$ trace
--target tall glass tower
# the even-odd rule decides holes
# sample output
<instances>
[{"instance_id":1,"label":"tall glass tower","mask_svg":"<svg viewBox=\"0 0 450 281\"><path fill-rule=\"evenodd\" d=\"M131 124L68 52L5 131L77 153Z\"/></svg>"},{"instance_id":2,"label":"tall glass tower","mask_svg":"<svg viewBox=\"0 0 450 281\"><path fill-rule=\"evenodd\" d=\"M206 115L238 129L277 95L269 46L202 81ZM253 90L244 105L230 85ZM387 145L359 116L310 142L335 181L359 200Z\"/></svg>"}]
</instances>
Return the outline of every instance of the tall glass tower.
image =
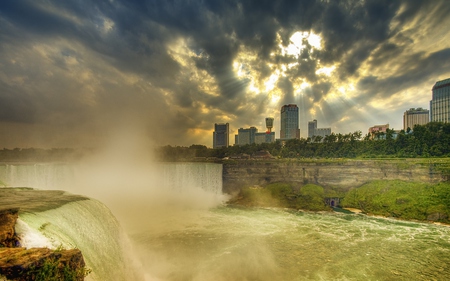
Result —
<instances>
[{"instance_id":1,"label":"tall glass tower","mask_svg":"<svg viewBox=\"0 0 450 281\"><path fill-rule=\"evenodd\" d=\"M450 123L450 78L436 82L432 89L432 99L430 102L430 114L432 122L441 122Z\"/></svg>"},{"instance_id":2,"label":"tall glass tower","mask_svg":"<svg viewBox=\"0 0 450 281\"><path fill-rule=\"evenodd\" d=\"M285 139L292 139L296 138L299 139L300 137L299 120L299 114L297 105L293 104L288 104L290 105L286 105L282 106L281 111L281 122L280 139L284 140Z\"/></svg>"},{"instance_id":3,"label":"tall glass tower","mask_svg":"<svg viewBox=\"0 0 450 281\"><path fill-rule=\"evenodd\" d=\"M218 124L216 122L214 126L213 139L213 148L228 147L229 145L229 123L222 123Z\"/></svg>"}]
</instances>

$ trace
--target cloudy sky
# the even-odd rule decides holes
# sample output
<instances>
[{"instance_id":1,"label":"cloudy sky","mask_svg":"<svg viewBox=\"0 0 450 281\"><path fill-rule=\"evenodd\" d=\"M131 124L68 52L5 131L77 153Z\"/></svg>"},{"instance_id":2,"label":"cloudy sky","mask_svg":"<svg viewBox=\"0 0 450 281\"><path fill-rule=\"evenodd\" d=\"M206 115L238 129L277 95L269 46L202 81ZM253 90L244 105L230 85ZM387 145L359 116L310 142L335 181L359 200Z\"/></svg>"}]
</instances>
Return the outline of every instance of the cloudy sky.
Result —
<instances>
[{"instance_id":1,"label":"cloudy sky","mask_svg":"<svg viewBox=\"0 0 450 281\"><path fill-rule=\"evenodd\" d=\"M223 0L146 0L2 0L0 4L0 148L29 147L78 147L95 146L117 135L137 134L156 144L182 145L201 144L211 147L214 123L230 123L230 133L233 137L238 128L254 126L264 132L264 117L275 117L274 130L279 138L280 107L293 102L299 106L301 137L307 137L307 122L317 118L319 127L331 127L333 132L344 133L360 130L365 134L370 126L389 123L392 129L402 129L402 112L413 107L429 108L432 87L436 81L450 78L450 6L447 0L349 0L345 1L323 0L286 1L280 0Z\"/></svg>"}]
</instances>

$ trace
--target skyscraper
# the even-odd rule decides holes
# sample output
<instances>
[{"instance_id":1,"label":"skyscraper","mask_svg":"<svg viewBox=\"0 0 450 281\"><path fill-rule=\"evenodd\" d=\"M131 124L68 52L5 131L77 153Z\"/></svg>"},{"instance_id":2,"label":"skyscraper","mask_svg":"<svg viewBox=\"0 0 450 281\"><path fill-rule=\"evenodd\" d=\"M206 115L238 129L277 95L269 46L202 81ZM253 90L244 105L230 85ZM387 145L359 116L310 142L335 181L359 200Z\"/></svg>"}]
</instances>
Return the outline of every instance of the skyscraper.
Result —
<instances>
[{"instance_id":1,"label":"skyscraper","mask_svg":"<svg viewBox=\"0 0 450 281\"><path fill-rule=\"evenodd\" d=\"M213 133L213 148L228 147L229 145L229 123L221 123L219 124L215 123L215 129Z\"/></svg>"},{"instance_id":2,"label":"skyscraper","mask_svg":"<svg viewBox=\"0 0 450 281\"><path fill-rule=\"evenodd\" d=\"M331 128L317 128L315 132L314 136L321 136L322 138L322 139L326 137L327 136L331 135Z\"/></svg>"},{"instance_id":3,"label":"skyscraper","mask_svg":"<svg viewBox=\"0 0 450 281\"><path fill-rule=\"evenodd\" d=\"M258 131L256 127L251 127L246 129L242 128L238 129L237 142L236 144L241 145L251 144L255 143L255 135Z\"/></svg>"},{"instance_id":4,"label":"skyscraper","mask_svg":"<svg viewBox=\"0 0 450 281\"><path fill-rule=\"evenodd\" d=\"M309 121L308 124L308 138L312 138L315 134L315 132L317 128L317 121L315 118L313 121Z\"/></svg>"},{"instance_id":5,"label":"skyscraper","mask_svg":"<svg viewBox=\"0 0 450 281\"><path fill-rule=\"evenodd\" d=\"M296 138L299 139L300 137L299 120L299 114L297 105L293 104L288 104L290 105L286 105L282 106L281 111L281 122L280 139L284 140L285 139L292 139Z\"/></svg>"},{"instance_id":6,"label":"skyscraper","mask_svg":"<svg viewBox=\"0 0 450 281\"><path fill-rule=\"evenodd\" d=\"M270 143L275 141L275 132L271 132L273 125L274 118L268 116L265 120L267 131L259 133L257 127L251 127L246 129L240 128L237 135L235 135L235 145L243 145L256 143L257 144L266 143Z\"/></svg>"},{"instance_id":7,"label":"skyscraper","mask_svg":"<svg viewBox=\"0 0 450 281\"><path fill-rule=\"evenodd\" d=\"M323 138L321 139L325 138L325 136L331 135L331 128L317 128L317 124L318 124L317 120L314 119L313 121L309 121L308 124L308 136L311 140L312 139L315 137L320 136Z\"/></svg>"},{"instance_id":8,"label":"skyscraper","mask_svg":"<svg viewBox=\"0 0 450 281\"><path fill-rule=\"evenodd\" d=\"M436 82L432 89L432 99L430 102L430 113L432 122L441 122L450 123L450 78Z\"/></svg>"},{"instance_id":9,"label":"skyscraper","mask_svg":"<svg viewBox=\"0 0 450 281\"><path fill-rule=\"evenodd\" d=\"M429 110L423 109L424 108L420 108L414 109L416 108L412 108L404 112L403 119L403 129L406 131L408 128L413 129L415 125L424 125L428 123L429 121Z\"/></svg>"}]
</instances>

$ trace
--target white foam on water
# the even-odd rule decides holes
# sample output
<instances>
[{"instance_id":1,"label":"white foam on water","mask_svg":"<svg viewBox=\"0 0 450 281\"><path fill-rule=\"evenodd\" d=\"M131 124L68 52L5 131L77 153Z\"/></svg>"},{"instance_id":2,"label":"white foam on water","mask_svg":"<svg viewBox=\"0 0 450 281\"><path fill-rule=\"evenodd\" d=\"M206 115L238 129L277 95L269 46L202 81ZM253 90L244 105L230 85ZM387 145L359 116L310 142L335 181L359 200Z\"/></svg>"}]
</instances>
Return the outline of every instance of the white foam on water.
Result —
<instances>
[{"instance_id":1,"label":"white foam on water","mask_svg":"<svg viewBox=\"0 0 450 281\"><path fill-rule=\"evenodd\" d=\"M42 247L46 247L52 249L56 248L50 240L50 239L44 236L39 230L31 228L28 224L19 218L16 222L15 231L20 240L20 246L28 249L31 248Z\"/></svg>"}]
</instances>

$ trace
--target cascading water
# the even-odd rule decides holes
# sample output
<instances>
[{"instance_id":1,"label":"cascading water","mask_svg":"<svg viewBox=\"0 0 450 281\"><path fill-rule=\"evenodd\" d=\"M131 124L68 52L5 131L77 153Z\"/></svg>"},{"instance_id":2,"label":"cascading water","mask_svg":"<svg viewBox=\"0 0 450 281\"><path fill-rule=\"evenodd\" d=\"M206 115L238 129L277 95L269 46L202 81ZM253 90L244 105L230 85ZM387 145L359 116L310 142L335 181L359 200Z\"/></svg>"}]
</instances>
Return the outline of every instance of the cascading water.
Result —
<instances>
[{"instance_id":1,"label":"cascading water","mask_svg":"<svg viewBox=\"0 0 450 281\"><path fill-rule=\"evenodd\" d=\"M0 180L5 184L9 186L20 187L31 187L41 189L62 189L62 188L70 185L74 178L72 167L66 164L40 163L35 164L6 164L0 165Z\"/></svg>"},{"instance_id":2,"label":"cascading water","mask_svg":"<svg viewBox=\"0 0 450 281\"><path fill-rule=\"evenodd\" d=\"M219 280L442 280L450 280L450 228L431 224L400 221L356 215L300 212L275 209L234 208L220 204L223 200L221 193L221 166L213 164L182 163L174 164L167 163L149 167L130 167L123 166L104 169L75 167L68 175L73 183L68 191L96 198L105 203L125 228L144 272L146 280L192 280L196 281ZM67 204L61 208L44 212L41 220L30 214L22 219L34 229L44 228L42 232L50 237L56 237L73 245L97 242L97 235L90 233L92 225L102 225L106 218L96 217L101 208L89 200ZM86 249L86 259L101 260L93 269L106 272L109 264L118 265L127 260L121 257L106 262L102 257L108 253L95 254L96 246L92 246L92 252ZM113 220L100 227L99 232L110 232L112 241L99 235L106 247L122 242L116 224ZM64 223L87 211L85 219L69 224ZM85 236L77 242L71 237L79 232ZM55 222L44 224L54 217L62 226ZM62 228L76 229L66 234ZM52 178L58 180L59 176L48 176L47 180ZM96 279L101 280L121 280L117 279ZM11 182L0 178L5 183Z\"/></svg>"},{"instance_id":3,"label":"cascading water","mask_svg":"<svg viewBox=\"0 0 450 281\"><path fill-rule=\"evenodd\" d=\"M21 238L23 247L49 247L54 249L61 247L68 249L77 248L82 251L87 267L93 271L86 280L143 280L138 273L139 266L132 257L132 249L128 239L121 229L117 221L106 206L96 200L90 199L68 203L56 209L52 209L42 212L20 214L20 221L16 230Z\"/></svg>"},{"instance_id":4,"label":"cascading water","mask_svg":"<svg viewBox=\"0 0 450 281\"><path fill-rule=\"evenodd\" d=\"M131 168L120 165L116 166L75 165L57 164L0 165L0 180L9 186L31 187L42 189L58 189L99 199L109 205L122 220L124 225L131 225L129 229L146 229L142 225L151 216L159 217L146 224L154 226L156 222L165 223L167 218L167 209L164 215L155 215L154 210L162 211L171 206L171 214L184 220L192 207L199 206L210 207L211 198L221 197L222 184L221 180L222 166L217 164L194 164L190 163L176 164L164 163L160 165L142 168ZM61 246L65 248L79 248L82 252L88 267L93 269L87 280L140 280L141 270L136 262L136 258L132 258L131 245L112 214L103 204L93 199L68 203L58 208L39 212L21 214L17 229L23 240L24 247L38 246L55 248ZM223 199L213 199L215 203Z\"/></svg>"},{"instance_id":5,"label":"cascading water","mask_svg":"<svg viewBox=\"0 0 450 281\"><path fill-rule=\"evenodd\" d=\"M197 189L213 194L222 194L222 165L207 163L200 164L198 163L179 163L175 164L171 163L167 163L160 165L164 187L170 190L187 192Z\"/></svg>"},{"instance_id":6,"label":"cascading water","mask_svg":"<svg viewBox=\"0 0 450 281\"><path fill-rule=\"evenodd\" d=\"M161 164L145 167L136 174L136 170L130 170L121 166L113 168L107 168L99 171L98 167L94 167L90 173L89 179L99 179L104 185L106 177L114 180L107 183L109 189L114 188L114 185L133 182L136 178L143 179L148 188L153 188L151 182L159 184L159 188L174 191L188 192L196 189L205 191L209 193L218 194L222 194L222 165L210 163L159 163ZM6 164L0 165L0 180L8 186L23 187L31 187L41 189L70 189L75 190L84 188L76 185L82 177L86 176L87 169L91 169L90 166L44 163L36 164ZM100 173L96 176L92 176L93 173ZM85 181L82 185L86 185ZM117 173L122 175L117 176Z\"/></svg>"}]
</instances>

